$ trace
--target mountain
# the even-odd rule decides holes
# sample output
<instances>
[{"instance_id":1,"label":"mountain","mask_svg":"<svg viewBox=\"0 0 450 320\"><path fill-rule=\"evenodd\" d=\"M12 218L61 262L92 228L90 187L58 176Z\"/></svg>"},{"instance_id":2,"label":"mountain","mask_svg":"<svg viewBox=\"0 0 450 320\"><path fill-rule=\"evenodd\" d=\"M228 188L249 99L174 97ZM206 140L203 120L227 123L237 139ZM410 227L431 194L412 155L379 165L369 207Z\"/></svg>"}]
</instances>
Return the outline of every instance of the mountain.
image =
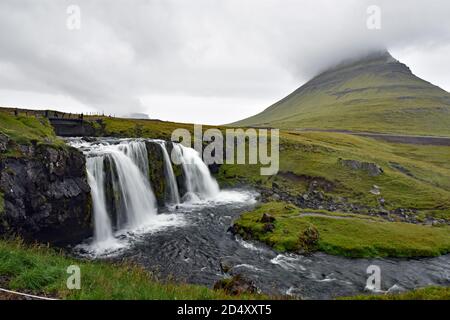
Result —
<instances>
[{"instance_id":1,"label":"mountain","mask_svg":"<svg viewBox=\"0 0 450 320\"><path fill-rule=\"evenodd\" d=\"M349 62L343 63L318 75L286 97L255 116L233 123L234 126L273 127L285 129L306 129L346 130L429 135L450 135L450 94L444 90L430 83L415 76L407 66L393 58L388 52L377 52L360 59Z\"/></svg>"}]
</instances>

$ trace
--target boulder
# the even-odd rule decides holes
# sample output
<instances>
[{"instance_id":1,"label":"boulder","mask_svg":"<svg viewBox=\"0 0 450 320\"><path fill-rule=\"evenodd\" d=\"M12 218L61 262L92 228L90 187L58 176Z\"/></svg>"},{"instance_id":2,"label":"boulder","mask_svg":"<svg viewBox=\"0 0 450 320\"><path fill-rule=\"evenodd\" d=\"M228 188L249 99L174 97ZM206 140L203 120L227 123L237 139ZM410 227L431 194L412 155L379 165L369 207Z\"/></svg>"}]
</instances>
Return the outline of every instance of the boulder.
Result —
<instances>
[{"instance_id":1,"label":"boulder","mask_svg":"<svg viewBox=\"0 0 450 320\"><path fill-rule=\"evenodd\" d=\"M253 281L246 279L239 274L230 278L222 279L218 281L214 284L214 290L224 290L227 294L232 295L250 294L254 294L258 292L257 288Z\"/></svg>"}]
</instances>

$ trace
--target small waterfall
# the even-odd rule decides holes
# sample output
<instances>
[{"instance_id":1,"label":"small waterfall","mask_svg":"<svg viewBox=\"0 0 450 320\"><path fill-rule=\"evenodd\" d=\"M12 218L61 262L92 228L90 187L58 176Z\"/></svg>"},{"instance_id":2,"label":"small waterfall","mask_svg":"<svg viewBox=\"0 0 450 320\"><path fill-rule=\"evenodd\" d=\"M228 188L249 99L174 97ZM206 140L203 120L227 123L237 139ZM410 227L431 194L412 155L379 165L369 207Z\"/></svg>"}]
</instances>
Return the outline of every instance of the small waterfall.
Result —
<instances>
[{"instance_id":1,"label":"small waterfall","mask_svg":"<svg viewBox=\"0 0 450 320\"><path fill-rule=\"evenodd\" d=\"M113 179L113 188L116 194L114 199L115 201L115 207L118 212L117 216L118 220L118 228L138 227L147 222L150 216L157 214L156 200L147 177L143 175L142 171L132 158L128 156L119 149L111 148L106 155L113 165L111 167Z\"/></svg>"},{"instance_id":2,"label":"small waterfall","mask_svg":"<svg viewBox=\"0 0 450 320\"><path fill-rule=\"evenodd\" d=\"M133 160L133 161L139 168L142 172L145 177L148 177L149 173L149 167L147 151L145 144L145 142L141 141L127 141L129 142L119 144L119 150L120 150Z\"/></svg>"},{"instance_id":3,"label":"small waterfall","mask_svg":"<svg viewBox=\"0 0 450 320\"><path fill-rule=\"evenodd\" d=\"M185 196L195 199L195 198L206 199L213 198L219 194L220 190L217 181L212 177L206 164L202 160L199 154L196 150L184 146L180 144L174 144L172 155L173 162L181 163L185 177L185 185L187 192Z\"/></svg>"},{"instance_id":4,"label":"small waterfall","mask_svg":"<svg viewBox=\"0 0 450 320\"><path fill-rule=\"evenodd\" d=\"M164 166L166 182L166 185L168 189L170 198L169 200L171 204L178 204L180 203L180 199L179 192L174 172L172 167L172 163L170 159L169 155L167 151L166 144L164 141L160 141L162 142L157 142L160 144L162 151L164 159Z\"/></svg>"},{"instance_id":5,"label":"small waterfall","mask_svg":"<svg viewBox=\"0 0 450 320\"><path fill-rule=\"evenodd\" d=\"M94 215L94 232L95 242L105 242L113 238L111 222L106 209L106 207L104 184L103 157L91 157L86 160L88 182L91 188L91 194L93 203Z\"/></svg>"},{"instance_id":6,"label":"small waterfall","mask_svg":"<svg viewBox=\"0 0 450 320\"><path fill-rule=\"evenodd\" d=\"M148 227L152 221L158 224L156 199L149 180L149 160L145 140L123 140L105 139L91 143L79 139L68 142L74 147L81 149L87 157L86 163L88 182L91 188L91 194L93 203L94 239L94 244L112 243L114 239L114 231L118 230ZM179 144L173 144L172 159L178 159L177 163L181 163L184 179L186 193L182 199L192 202L216 198L220 191L218 184L211 175L207 166L202 160L200 156L194 149L185 147ZM165 142L155 140L161 147L163 156L165 179L169 197L168 202L173 205L181 202L177 182Z\"/></svg>"},{"instance_id":7,"label":"small waterfall","mask_svg":"<svg viewBox=\"0 0 450 320\"><path fill-rule=\"evenodd\" d=\"M73 146L81 148L87 156L87 166L88 182L90 186L94 212L94 239L96 243L103 242L113 238L113 225L107 209L107 201L112 200L116 215L116 229L133 228L140 227L149 222L149 219L157 214L156 200L148 179L148 157L145 142L141 141L123 141L117 145L106 142L99 144L73 144ZM107 188L112 188L112 192L107 194ZM106 199L109 194L114 199ZM106 181L106 174L111 181Z\"/></svg>"}]
</instances>

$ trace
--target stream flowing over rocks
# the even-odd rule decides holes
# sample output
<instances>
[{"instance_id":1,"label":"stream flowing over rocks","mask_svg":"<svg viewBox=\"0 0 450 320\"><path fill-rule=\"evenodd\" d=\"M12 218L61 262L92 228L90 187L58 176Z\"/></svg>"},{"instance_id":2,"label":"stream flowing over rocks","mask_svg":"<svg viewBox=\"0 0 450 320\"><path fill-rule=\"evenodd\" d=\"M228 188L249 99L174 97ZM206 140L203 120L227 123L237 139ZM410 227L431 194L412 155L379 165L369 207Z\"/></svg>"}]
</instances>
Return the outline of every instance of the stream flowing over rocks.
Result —
<instances>
[{"instance_id":1,"label":"stream flowing over rocks","mask_svg":"<svg viewBox=\"0 0 450 320\"><path fill-rule=\"evenodd\" d=\"M231 291L247 290L279 295L289 295L306 299L325 299L366 292L367 269L371 264L381 267L381 290L391 292L431 285L450 285L450 255L424 259L350 259L317 253L311 255L281 254L262 244L244 241L229 231L234 222L243 212L254 209L260 198L282 194L275 185L271 195L260 194L255 190L244 187L221 190L209 169L195 150L163 140L102 138L71 138L66 140L70 147L58 148L42 145L20 146L23 157L5 157L0 159L0 189L3 194L4 210L0 214L0 234L18 234L32 241L41 241L64 246L75 255L83 258L135 262L154 272L161 279L169 278L218 288L228 285L223 279L238 279ZM304 204L321 200L315 186L326 182L312 181L309 195L298 200ZM1 140L0 147L9 143Z\"/></svg>"},{"instance_id":2,"label":"stream flowing over rocks","mask_svg":"<svg viewBox=\"0 0 450 320\"><path fill-rule=\"evenodd\" d=\"M87 170L92 193L94 213L94 237L87 239L73 249L74 254L93 259L104 259L112 261L126 260L135 262L154 272L162 279L169 278L186 282L218 287L224 285L219 280L231 278L238 279L240 287L271 294L288 295L306 299L325 299L366 292L367 268L372 265L380 266L382 290L388 292L401 291L429 285L450 285L450 255L425 259L350 259L317 253L311 255L281 254L264 245L242 240L229 230L240 214L254 208L260 195L254 189L240 188L221 190L196 151L180 145L159 140L143 139L102 139L96 140L70 139L69 143L83 152L87 159ZM174 165L170 160L176 160Z\"/></svg>"}]
</instances>

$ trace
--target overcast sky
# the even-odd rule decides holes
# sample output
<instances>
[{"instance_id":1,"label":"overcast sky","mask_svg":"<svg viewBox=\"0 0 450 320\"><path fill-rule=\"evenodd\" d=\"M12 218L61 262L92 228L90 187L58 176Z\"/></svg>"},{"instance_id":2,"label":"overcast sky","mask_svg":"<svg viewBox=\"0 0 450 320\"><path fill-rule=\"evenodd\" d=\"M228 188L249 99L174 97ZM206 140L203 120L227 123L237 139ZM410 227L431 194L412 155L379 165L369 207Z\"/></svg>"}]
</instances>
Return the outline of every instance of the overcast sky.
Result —
<instances>
[{"instance_id":1,"label":"overcast sky","mask_svg":"<svg viewBox=\"0 0 450 320\"><path fill-rule=\"evenodd\" d=\"M392 55L409 66L415 74L450 92L450 0L398 0L394 1L336 0L145 0L126 1L0 0L0 105L34 108L50 108L74 112L103 111L107 114L123 115L133 112L147 113L152 118L177 121L216 124L227 123L247 117L261 111L298 87L318 72L348 57L354 57L375 49L388 48ZM381 29L367 29L367 7L375 4L381 8ZM66 11L71 4L80 7L80 30L73 24L75 15Z\"/></svg>"}]
</instances>

